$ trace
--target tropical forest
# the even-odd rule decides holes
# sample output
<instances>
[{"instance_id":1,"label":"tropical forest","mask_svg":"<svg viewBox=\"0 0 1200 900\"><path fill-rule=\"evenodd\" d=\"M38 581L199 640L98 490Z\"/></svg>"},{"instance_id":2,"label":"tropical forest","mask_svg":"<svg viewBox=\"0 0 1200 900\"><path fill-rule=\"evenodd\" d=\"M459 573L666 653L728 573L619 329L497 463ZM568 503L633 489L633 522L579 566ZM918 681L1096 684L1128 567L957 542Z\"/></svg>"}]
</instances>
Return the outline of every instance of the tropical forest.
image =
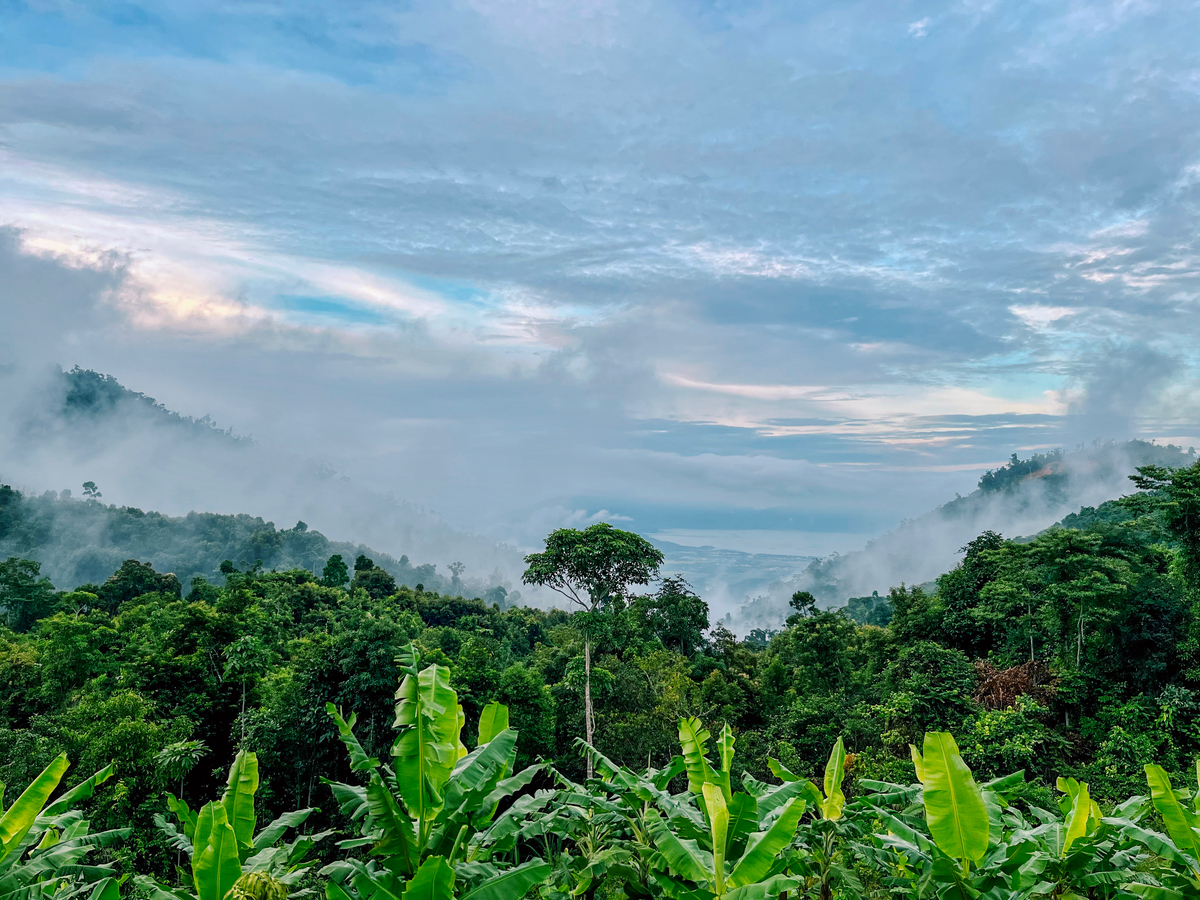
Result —
<instances>
[{"instance_id":1,"label":"tropical forest","mask_svg":"<svg viewBox=\"0 0 1200 900\"><path fill-rule=\"evenodd\" d=\"M248 543L283 560L339 549L311 567L229 559L187 581L132 558L100 581L55 586L29 552L84 524L127 534L184 533L195 554L246 544L245 517L168 517L104 504L94 484L80 498L0 489L0 540L12 554L0 566L0 781L0 897L174 900L452 900L874 898L1182 898L1200 893L1200 467L1140 466L1123 498L1086 509L1030 538L969 535L960 563L931 582L831 606L796 590L783 627L734 635L684 579L663 569L663 553L643 537L607 523L554 530L526 561L523 585L550 591L562 601L542 608L514 603L504 589L473 598L453 579L388 558L392 572L300 525Z\"/></svg>"}]
</instances>

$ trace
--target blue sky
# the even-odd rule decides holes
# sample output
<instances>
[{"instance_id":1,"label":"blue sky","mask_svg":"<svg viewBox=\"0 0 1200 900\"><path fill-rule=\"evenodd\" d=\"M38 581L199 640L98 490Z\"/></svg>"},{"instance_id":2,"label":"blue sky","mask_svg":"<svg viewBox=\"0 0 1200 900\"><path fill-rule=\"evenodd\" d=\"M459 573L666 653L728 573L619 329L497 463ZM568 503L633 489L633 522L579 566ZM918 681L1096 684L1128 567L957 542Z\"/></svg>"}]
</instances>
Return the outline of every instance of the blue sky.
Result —
<instances>
[{"instance_id":1,"label":"blue sky","mask_svg":"<svg viewBox=\"0 0 1200 900\"><path fill-rule=\"evenodd\" d=\"M795 531L797 552L837 545L812 536L874 534L953 496L1012 453L1130 435L1200 444L1197 202L1200 191L1200 12L1196 2L702 3L677 2L109 3L0 2L0 220L21 253L112 276L49 322L39 298L9 290L12 330L52 329L54 339L12 342L57 364L99 367L172 406L327 461L339 470L440 511L453 523L527 544L549 527L606 516L643 531Z\"/></svg>"}]
</instances>

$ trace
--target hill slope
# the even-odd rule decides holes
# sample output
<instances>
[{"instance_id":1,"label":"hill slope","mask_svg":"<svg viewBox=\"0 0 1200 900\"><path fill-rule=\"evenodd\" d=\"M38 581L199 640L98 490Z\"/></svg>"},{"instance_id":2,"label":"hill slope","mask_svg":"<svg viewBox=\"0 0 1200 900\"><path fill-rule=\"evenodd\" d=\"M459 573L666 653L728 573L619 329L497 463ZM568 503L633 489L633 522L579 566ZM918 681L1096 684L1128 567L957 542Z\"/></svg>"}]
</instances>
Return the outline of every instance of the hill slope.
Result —
<instances>
[{"instance_id":1,"label":"hill slope","mask_svg":"<svg viewBox=\"0 0 1200 900\"><path fill-rule=\"evenodd\" d=\"M1010 536L1034 534L1075 513L1083 523L1097 514L1093 508L1133 490L1127 478L1139 466L1152 464L1170 467L1190 466L1196 459L1196 451L1135 440L1083 448L1072 452L1056 451L1020 459L1015 454L1008 465L984 474L973 493L953 500L868 543L864 550L815 560L795 576L774 583L767 591L744 604L731 621L740 632L753 628L778 628L788 612L788 600L795 591L809 591L825 606L844 606L851 597L866 597L902 583L921 584L954 567L961 555L963 546L986 529Z\"/></svg>"}]
</instances>

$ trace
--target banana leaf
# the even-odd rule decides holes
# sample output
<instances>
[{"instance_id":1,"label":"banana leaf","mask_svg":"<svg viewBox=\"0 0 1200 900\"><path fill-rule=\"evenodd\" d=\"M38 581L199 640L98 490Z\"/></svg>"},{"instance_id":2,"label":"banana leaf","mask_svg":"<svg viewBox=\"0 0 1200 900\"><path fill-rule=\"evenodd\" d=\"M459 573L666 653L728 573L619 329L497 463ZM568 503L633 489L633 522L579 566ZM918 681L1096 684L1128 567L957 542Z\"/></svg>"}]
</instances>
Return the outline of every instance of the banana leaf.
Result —
<instances>
[{"instance_id":1,"label":"banana leaf","mask_svg":"<svg viewBox=\"0 0 1200 900\"><path fill-rule=\"evenodd\" d=\"M962 758L950 733L926 733L923 756L914 746L910 748L918 776L924 788L923 795L928 827L936 845L950 858L980 863L988 849L990 823L982 792Z\"/></svg>"}]
</instances>

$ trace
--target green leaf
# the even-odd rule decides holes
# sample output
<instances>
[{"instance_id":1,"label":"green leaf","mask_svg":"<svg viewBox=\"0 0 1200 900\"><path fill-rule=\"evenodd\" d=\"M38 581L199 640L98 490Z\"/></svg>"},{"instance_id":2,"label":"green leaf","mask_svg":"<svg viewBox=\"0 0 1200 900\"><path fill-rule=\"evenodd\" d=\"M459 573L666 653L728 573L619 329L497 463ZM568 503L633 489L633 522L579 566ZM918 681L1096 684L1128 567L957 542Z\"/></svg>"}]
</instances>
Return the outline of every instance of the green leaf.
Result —
<instances>
[{"instance_id":1,"label":"green leaf","mask_svg":"<svg viewBox=\"0 0 1200 900\"><path fill-rule=\"evenodd\" d=\"M377 774L373 773L371 780L366 789L366 794L370 816L383 834L373 851L377 855L399 857L397 864L400 870L407 875L416 869L419 857L418 836L414 828L414 824L399 806L391 792Z\"/></svg>"},{"instance_id":2,"label":"green leaf","mask_svg":"<svg viewBox=\"0 0 1200 900\"><path fill-rule=\"evenodd\" d=\"M793 782L801 780L799 776L793 773L785 766L780 762L772 757L768 757L767 762L769 770L778 778L782 781L787 782Z\"/></svg>"},{"instance_id":3,"label":"green leaf","mask_svg":"<svg viewBox=\"0 0 1200 900\"><path fill-rule=\"evenodd\" d=\"M1195 860L1200 860L1200 832L1196 829L1200 824L1200 817L1182 807L1171 785L1168 775L1160 766L1149 764L1144 767L1151 793L1152 803L1162 817L1168 833L1176 846Z\"/></svg>"},{"instance_id":4,"label":"green leaf","mask_svg":"<svg viewBox=\"0 0 1200 900\"><path fill-rule=\"evenodd\" d=\"M724 893L725 872L724 868L725 854L728 839L729 817L727 806L719 785L706 784L701 787L710 825L716 893L720 895Z\"/></svg>"},{"instance_id":5,"label":"green leaf","mask_svg":"<svg viewBox=\"0 0 1200 900\"><path fill-rule=\"evenodd\" d=\"M169 810L175 814L181 825L183 833L189 842L194 840L195 830L197 818L196 814L185 801L176 798L173 794L167 793L166 800Z\"/></svg>"},{"instance_id":6,"label":"green leaf","mask_svg":"<svg viewBox=\"0 0 1200 900\"><path fill-rule=\"evenodd\" d=\"M841 818L843 808L845 804L845 798L841 786L844 775L845 752L842 738L839 736L832 750L824 772L824 799L821 805L822 816L826 819L833 820Z\"/></svg>"},{"instance_id":7,"label":"green leaf","mask_svg":"<svg viewBox=\"0 0 1200 900\"><path fill-rule=\"evenodd\" d=\"M298 827L304 823L312 813L320 811L314 808L306 808L282 814L261 830L255 837L253 843L253 849L257 851L273 846L290 827Z\"/></svg>"},{"instance_id":8,"label":"green leaf","mask_svg":"<svg viewBox=\"0 0 1200 900\"><path fill-rule=\"evenodd\" d=\"M460 900L519 900L527 894L531 888L545 880L552 870L552 866L539 858L534 858L485 881L463 896Z\"/></svg>"},{"instance_id":9,"label":"green leaf","mask_svg":"<svg viewBox=\"0 0 1200 900\"><path fill-rule=\"evenodd\" d=\"M1157 832L1145 829L1127 820L1110 818L1103 820L1108 824L1119 828L1122 836L1136 841L1164 859L1177 863L1190 870L1195 870L1198 862L1192 857L1180 851L1169 838Z\"/></svg>"},{"instance_id":10,"label":"green leaf","mask_svg":"<svg viewBox=\"0 0 1200 900\"><path fill-rule=\"evenodd\" d=\"M0 862L7 858L20 844L40 814L50 795L60 782L70 764L64 752L53 760L34 780L0 818Z\"/></svg>"},{"instance_id":11,"label":"green leaf","mask_svg":"<svg viewBox=\"0 0 1200 900\"><path fill-rule=\"evenodd\" d=\"M708 885L713 879L713 874L709 869L710 860L705 859L695 840L682 840L671 830L667 822L659 814L648 821L648 829L656 847L672 873L677 877L703 885Z\"/></svg>"},{"instance_id":12,"label":"green leaf","mask_svg":"<svg viewBox=\"0 0 1200 900\"><path fill-rule=\"evenodd\" d=\"M195 832L192 871L198 900L222 900L241 875L241 868L236 835L228 820L225 807L219 802L210 802L199 811Z\"/></svg>"},{"instance_id":13,"label":"green leaf","mask_svg":"<svg viewBox=\"0 0 1200 900\"><path fill-rule=\"evenodd\" d=\"M93 796L95 789L110 778L114 773L115 769L114 764L110 764L75 787L69 790L48 805L42 810L41 817L46 818L60 815L71 809L76 804Z\"/></svg>"},{"instance_id":14,"label":"green leaf","mask_svg":"<svg viewBox=\"0 0 1200 900\"><path fill-rule=\"evenodd\" d=\"M353 729L356 719L356 715L352 713L348 720L343 719L333 702L326 703L326 712L334 721L339 732L339 736L349 753L351 762L351 770L356 772L378 768L381 762L376 758L369 757L353 733Z\"/></svg>"},{"instance_id":15,"label":"green leaf","mask_svg":"<svg viewBox=\"0 0 1200 900\"><path fill-rule=\"evenodd\" d=\"M801 798L814 805L820 804L823 799L818 788L806 779L801 781L787 783L773 787L757 798L757 808L760 825L765 826L765 822L772 813L792 799Z\"/></svg>"},{"instance_id":16,"label":"green leaf","mask_svg":"<svg viewBox=\"0 0 1200 900\"><path fill-rule=\"evenodd\" d=\"M443 805L442 791L456 764L467 752L459 737L464 718L456 693L450 685L450 670L436 664L423 669L414 677L410 670L405 676L397 692L396 716L394 726L399 733L392 748L399 791L409 813L421 823L429 823ZM410 645L407 653L416 660L415 650Z\"/></svg>"},{"instance_id":17,"label":"green leaf","mask_svg":"<svg viewBox=\"0 0 1200 900\"><path fill-rule=\"evenodd\" d=\"M802 883L800 878L783 875L776 875L766 880L733 889L724 895L724 900L766 900L780 896L783 892L799 888Z\"/></svg>"},{"instance_id":18,"label":"green leaf","mask_svg":"<svg viewBox=\"0 0 1200 900\"><path fill-rule=\"evenodd\" d=\"M768 830L751 835L746 851L730 873L729 884L734 887L746 886L758 881L768 873L780 852L791 842L806 806L805 800L799 798L791 800Z\"/></svg>"},{"instance_id":19,"label":"green leaf","mask_svg":"<svg viewBox=\"0 0 1200 900\"><path fill-rule=\"evenodd\" d=\"M923 795L928 827L936 845L951 858L978 863L987 851L990 824L981 789L962 758L952 736L945 732L925 734L923 757L914 747L910 747L917 772L924 787Z\"/></svg>"},{"instance_id":20,"label":"green leaf","mask_svg":"<svg viewBox=\"0 0 1200 900\"><path fill-rule=\"evenodd\" d=\"M1071 797L1071 807L1066 817L1063 844L1060 856L1065 858L1074 842L1087 835L1087 825L1092 813L1093 802L1090 797L1087 784L1078 782L1074 779L1059 778L1057 782L1058 788Z\"/></svg>"},{"instance_id":21,"label":"green leaf","mask_svg":"<svg viewBox=\"0 0 1200 900\"><path fill-rule=\"evenodd\" d=\"M695 717L681 719L679 726L679 735L688 783L688 790L697 796L701 795L703 783L712 781L711 768L706 756L707 742L712 736Z\"/></svg>"},{"instance_id":22,"label":"green leaf","mask_svg":"<svg viewBox=\"0 0 1200 900\"><path fill-rule=\"evenodd\" d=\"M1185 894L1164 887L1137 882L1127 882L1121 887L1135 895L1153 900L1185 900Z\"/></svg>"},{"instance_id":23,"label":"green leaf","mask_svg":"<svg viewBox=\"0 0 1200 900\"><path fill-rule=\"evenodd\" d=\"M479 725L479 735L478 744L483 745L488 743L497 735L509 728L509 712L507 706L496 701L492 701L484 707L481 713Z\"/></svg>"},{"instance_id":24,"label":"green leaf","mask_svg":"<svg viewBox=\"0 0 1200 900\"><path fill-rule=\"evenodd\" d=\"M406 885L403 895L404 900L453 900L453 890L455 874L453 869L443 857L431 856L424 861L413 877Z\"/></svg>"},{"instance_id":25,"label":"green leaf","mask_svg":"<svg viewBox=\"0 0 1200 900\"><path fill-rule=\"evenodd\" d=\"M241 750L237 755L228 773L227 784L221 803L225 810L228 821L235 834L242 860L252 850L254 831L257 821L254 805L255 794L259 786L259 778L257 758L254 753Z\"/></svg>"},{"instance_id":26,"label":"green leaf","mask_svg":"<svg viewBox=\"0 0 1200 900\"><path fill-rule=\"evenodd\" d=\"M726 858L732 858L740 854L749 836L759 824L758 804L755 798L747 793L740 792L734 794L728 807L729 817L728 836L725 853Z\"/></svg>"},{"instance_id":27,"label":"green leaf","mask_svg":"<svg viewBox=\"0 0 1200 900\"><path fill-rule=\"evenodd\" d=\"M89 900L119 900L120 893L118 880L113 877L107 877L97 882L94 886L89 896Z\"/></svg>"}]
</instances>

